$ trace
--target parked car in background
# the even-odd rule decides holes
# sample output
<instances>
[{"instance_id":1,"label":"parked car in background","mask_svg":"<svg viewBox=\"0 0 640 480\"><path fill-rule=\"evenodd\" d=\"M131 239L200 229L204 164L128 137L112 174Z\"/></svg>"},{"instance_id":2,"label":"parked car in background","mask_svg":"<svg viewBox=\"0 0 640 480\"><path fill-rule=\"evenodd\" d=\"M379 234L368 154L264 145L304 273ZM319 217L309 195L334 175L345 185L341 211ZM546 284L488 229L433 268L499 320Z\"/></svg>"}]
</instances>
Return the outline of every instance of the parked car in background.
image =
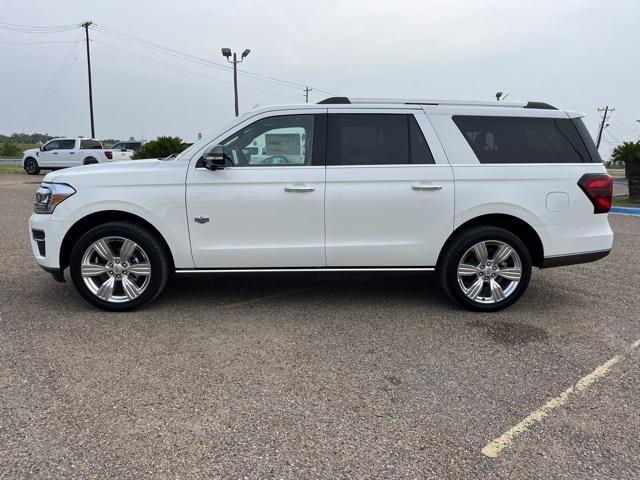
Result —
<instances>
[{"instance_id":1,"label":"parked car in background","mask_svg":"<svg viewBox=\"0 0 640 480\"><path fill-rule=\"evenodd\" d=\"M87 138L54 138L39 148L26 150L23 155L22 163L25 171L31 175L37 174L42 170L52 170L69 167L127 160L131 159L134 151L119 151L116 156L113 149L104 149L100 141Z\"/></svg>"},{"instance_id":2,"label":"parked car in background","mask_svg":"<svg viewBox=\"0 0 640 480\"><path fill-rule=\"evenodd\" d=\"M110 147L113 150L130 150L134 152L135 152L139 151L142 146L143 142L141 141L128 141L124 142L119 142Z\"/></svg>"},{"instance_id":3,"label":"parked car in background","mask_svg":"<svg viewBox=\"0 0 640 480\"><path fill-rule=\"evenodd\" d=\"M115 161L130 160L133 156L135 152L139 151L142 146L143 142L139 141L128 141L126 142L119 142L110 147L113 152L113 157Z\"/></svg>"},{"instance_id":4,"label":"parked car in background","mask_svg":"<svg viewBox=\"0 0 640 480\"><path fill-rule=\"evenodd\" d=\"M87 301L105 310L128 310L152 301L162 290L171 276L231 272L436 271L445 292L464 308L486 312L499 310L515 303L526 290L534 267L545 268L593 261L608 255L614 238L606 216L612 204L612 181L579 114L536 102L483 102L331 98L318 104L268 107L245 115L169 160L150 159L47 174L37 193L30 225L32 250L38 264L63 282L66 267L76 288Z\"/></svg>"}]
</instances>

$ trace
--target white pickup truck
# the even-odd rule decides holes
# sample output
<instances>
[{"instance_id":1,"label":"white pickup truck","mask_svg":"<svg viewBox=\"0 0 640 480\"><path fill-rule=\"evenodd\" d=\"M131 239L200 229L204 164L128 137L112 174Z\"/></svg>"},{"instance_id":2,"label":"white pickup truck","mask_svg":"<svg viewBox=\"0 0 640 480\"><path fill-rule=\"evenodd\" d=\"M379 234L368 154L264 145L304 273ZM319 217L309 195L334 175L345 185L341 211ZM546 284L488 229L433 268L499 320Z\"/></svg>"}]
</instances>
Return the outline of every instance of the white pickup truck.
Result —
<instances>
[{"instance_id":1,"label":"white pickup truck","mask_svg":"<svg viewBox=\"0 0 640 480\"><path fill-rule=\"evenodd\" d=\"M54 138L39 148L24 151L22 162L24 170L31 175L35 175L44 169L56 169L76 166L119 161L131 160L134 151L128 150L120 150L104 149L100 141L86 138Z\"/></svg>"}]
</instances>

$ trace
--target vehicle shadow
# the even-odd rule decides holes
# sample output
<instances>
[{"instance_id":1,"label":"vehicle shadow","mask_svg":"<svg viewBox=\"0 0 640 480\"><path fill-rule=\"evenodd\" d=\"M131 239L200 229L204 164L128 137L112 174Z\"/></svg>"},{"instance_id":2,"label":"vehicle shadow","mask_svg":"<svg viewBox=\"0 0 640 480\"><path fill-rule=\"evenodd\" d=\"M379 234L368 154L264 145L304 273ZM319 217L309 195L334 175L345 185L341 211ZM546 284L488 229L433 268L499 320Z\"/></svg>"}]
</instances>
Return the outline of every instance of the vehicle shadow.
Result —
<instances>
[{"instance_id":1,"label":"vehicle shadow","mask_svg":"<svg viewBox=\"0 0 640 480\"><path fill-rule=\"evenodd\" d=\"M215 303L224 308L233 308L252 305L267 304L272 300L291 302L310 301L327 304L355 303L384 304L400 302L404 304L418 302L428 305L447 305L449 301L442 291L435 276L430 273L406 273L376 272L367 273L334 272L325 274L307 273L223 274L211 276L175 278L167 287L159 299L163 303L200 303L205 299L215 299Z\"/></svg>"}]
</instances>

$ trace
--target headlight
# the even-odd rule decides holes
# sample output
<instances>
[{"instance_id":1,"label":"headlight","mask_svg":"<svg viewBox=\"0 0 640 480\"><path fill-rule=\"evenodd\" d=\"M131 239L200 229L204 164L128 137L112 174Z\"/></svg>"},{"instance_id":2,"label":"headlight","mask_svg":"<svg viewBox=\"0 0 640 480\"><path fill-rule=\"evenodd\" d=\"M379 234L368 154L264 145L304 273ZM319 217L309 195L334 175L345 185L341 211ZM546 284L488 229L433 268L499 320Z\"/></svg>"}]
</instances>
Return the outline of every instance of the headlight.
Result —
<instances>
[{"instance_id":1,"label":"headlight","mask_svg":"<svg viewBox=\"0 0 640 480\"><path fill-rule=\"evenodd\" d=\"M58 204L75 193L77 191L68 185L51 183L52 184L43 183L36 192L36 200L34 203L34 212L38 214L51 214Z\"/></svg>"}]
</instances>

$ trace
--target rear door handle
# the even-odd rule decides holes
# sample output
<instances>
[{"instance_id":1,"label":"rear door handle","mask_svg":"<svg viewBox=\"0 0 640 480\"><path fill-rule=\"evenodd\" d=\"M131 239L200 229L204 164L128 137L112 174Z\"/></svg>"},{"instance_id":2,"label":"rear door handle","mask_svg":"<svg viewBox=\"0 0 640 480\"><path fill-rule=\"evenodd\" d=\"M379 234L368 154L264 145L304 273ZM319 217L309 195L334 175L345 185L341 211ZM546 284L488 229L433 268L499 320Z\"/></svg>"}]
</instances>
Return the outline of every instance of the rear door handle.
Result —
<instances>
[{"instance_id":1,"label":"rear door handle","mask_svg":"<svg viewBox=\"0 0 640 480\"><path fill-rule=\"evenodd\" d=\"M297 184L299 185L288 185L284 187L285 192L291 192L300 193L311 192L315 191L315 187L310 186L302 184Z\"/></svg>"},{"instance_id":2,"label":"rear door handle","mask_svg":"<svg viewBox=\"0 0 640 480\"><path fill-rule=\"evenodd\" d=\"M53 151L55 152L52 152L52 153L57 155L59 153L57 152Z\"/></svg>"},{"instance_id":3,"label":"rear door handle","mask_svg":"<svg viewBox=\"0 0 640 480\"><path fill-rule=\"evenodd\" d=\"M442 189L442 185L439 185L431 183L418 183L420 184L415 184L410 187L414 190L419 191L433 191Z\"/></svg>"}]
</instances>

